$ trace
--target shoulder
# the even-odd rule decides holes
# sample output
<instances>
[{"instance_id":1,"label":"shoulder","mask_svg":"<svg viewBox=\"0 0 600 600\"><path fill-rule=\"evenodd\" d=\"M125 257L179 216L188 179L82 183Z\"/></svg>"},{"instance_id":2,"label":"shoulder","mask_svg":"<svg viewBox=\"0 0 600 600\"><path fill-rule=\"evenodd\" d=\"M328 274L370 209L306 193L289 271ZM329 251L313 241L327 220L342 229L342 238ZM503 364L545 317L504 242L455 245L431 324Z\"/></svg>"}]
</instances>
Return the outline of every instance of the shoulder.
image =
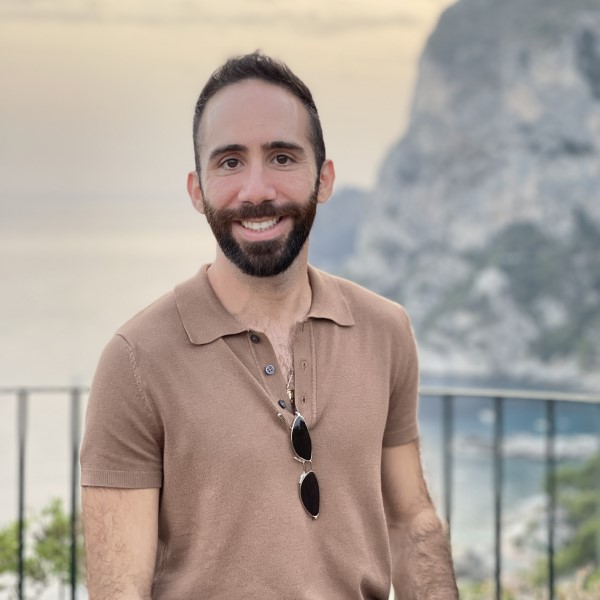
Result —
<instances>
[{"instance_id":1,"label":"shoulder","mask_svg":"<svg viewBox=\"0 0 600 600\"><path fill-rule=\"evenodd\" d=\"M169 292L140 311L117 329L104 347L99 359L92 384L90 400L93 406L111 406L114 412L119 411L118 405L126 403L131 406L141 406L150 411L152 410L146 393L145 377L154 365L162 364L172 351L177 335L177 318L173 292Z\"/></svg>"},{"instance_id":2,"label":"shoulder","mask_svg":"<svg viewBox=\"0 0 600 600\"><path fill-rule=\"evenodd\" d=\"M172 290L139 312L117 330L116 334L126 340L136 353L143 352L149 357L172 358L179 351L198 344L203 344L218 338L221 334L230 332L227 328L233 319L236 327L240 327L235 319L224 317L224 310L213 294L206 275L207 264L195 275L179 284Z\"/></svg>"},{"instance_id":3,"label":"shoulder","mask_svg":"<svg viewBox=\"0 0 600 600\"><path fill-rule=\"evenodd\" d=\"M183 331L176 304L174 291L170 291L140 311L117 329L117 334L133 344L141 343L145 345L152 340L163 340L167 337L173 336L179 330Z\"/></svg>"},{"instance_id":4,"label":"shoulder","mask_svg":"<svg viewBox=\"0 0 600 600\"><path fill-rule=\"evenodd\" d=\"M350 280L317 270L318 275L322 279L330 293L336 291L346 302L354 320L357 324L364 323L385 328L393 327L410 328L410 320L406 311L402 305L378 294Z\"/></svg>"},{"instance_id":5,"label":"shoulder","mask_svg":"<svg viewBox=\"0 0 600 600\"><path fill-rule=\"evenodd\" d=\"M367 353L374 353L380 365L388 365L394 379L391 384L393 388L400 376L403 382L409 374L413 379L418 373L418 354L412 326L406 310L399 303L379 295L350 280L318 271L320 290L326 290L331 297L335 294L336 298L330 298L333 306L345 305L351 318L351 327L347 328L349 336Z\"/></svg>"}]
</instances>

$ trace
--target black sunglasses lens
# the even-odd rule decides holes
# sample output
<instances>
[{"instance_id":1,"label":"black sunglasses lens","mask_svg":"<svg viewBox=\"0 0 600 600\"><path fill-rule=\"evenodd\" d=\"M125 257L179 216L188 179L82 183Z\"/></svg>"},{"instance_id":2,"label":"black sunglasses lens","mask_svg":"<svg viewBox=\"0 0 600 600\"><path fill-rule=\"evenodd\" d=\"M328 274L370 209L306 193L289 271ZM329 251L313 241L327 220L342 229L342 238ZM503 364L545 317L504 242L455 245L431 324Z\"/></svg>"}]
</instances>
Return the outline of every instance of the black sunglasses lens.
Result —
<instances>
[{"instance_id":1,"label":"black sunglasses lens","mask_svg":"<svg viewBox=\"0 0 600 600\"><path fill-rule=\"evenodd\" d=\"M319 510L320 498L318 481L314 472L310 471L307 473L303 473L300 482L300 494L303 506L310 515L315 518L319 515Z\"/></svg>"},{"instance_id":2,"label":"black sunglasses lens","mask_svg":"<svg viewBox=\"0 0 600 600\"><path fill-rule=\"evenodd\" d=\"M307 461L312 460L312 445L310 435L304 419L297 415L293 423L291 437L293 449L299 457Z\"/></svg>"}]
</instances>

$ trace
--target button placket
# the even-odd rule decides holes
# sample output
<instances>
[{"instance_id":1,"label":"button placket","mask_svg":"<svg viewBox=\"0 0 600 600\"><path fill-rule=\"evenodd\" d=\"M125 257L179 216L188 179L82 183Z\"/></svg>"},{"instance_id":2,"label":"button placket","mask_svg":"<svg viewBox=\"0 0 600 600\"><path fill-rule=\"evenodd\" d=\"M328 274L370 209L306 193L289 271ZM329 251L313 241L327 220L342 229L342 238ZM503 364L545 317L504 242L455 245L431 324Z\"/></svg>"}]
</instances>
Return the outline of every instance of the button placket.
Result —
<instances>
[{"instance_id":1,"label":"button placket","mask_svg":"<svg viewBox=\"0 0 600 600\"><path fill-rule=\"evenodd\" d=\"M270 341L264 333L249 331L250 348L259 376L264 388L267 393L272 403L279 413L282 409L278 401L287 398L285 386L277 360L277 358ZM253 339L254 335L258 340Z\"/></svg>"},{"instance_id":2,"label":"button placket","mask_svg":"<svg viewBox=\"0 0 600 600\"><path fill-rule=\"evenodd\" d=\"M310 334L311 329L310 322L304 322L297 325L295 332L293 343L294 356L295 390L296 408L304 417L309 427L315 422L316 416L316 410L315 401L313 397L312 358Z\"/></svg>"}]
</instances>

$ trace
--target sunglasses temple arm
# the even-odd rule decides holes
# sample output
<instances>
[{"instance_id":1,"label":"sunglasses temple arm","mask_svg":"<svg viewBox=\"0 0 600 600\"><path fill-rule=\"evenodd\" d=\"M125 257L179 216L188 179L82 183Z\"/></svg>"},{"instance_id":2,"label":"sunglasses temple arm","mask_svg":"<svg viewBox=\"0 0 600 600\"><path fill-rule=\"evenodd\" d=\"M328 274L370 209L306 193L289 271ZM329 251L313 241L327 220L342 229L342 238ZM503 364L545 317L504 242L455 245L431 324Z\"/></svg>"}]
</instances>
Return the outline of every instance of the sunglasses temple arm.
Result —
<instances>
[{"instance_id":1,"label":"sunglasses temple arm","mask_svg":"<svg viewBox=\"0 0 600 600\"><path fill-rule=\"evenodd\" d=\"M289 426L285 419L285 418L282 413L278 413L277 415L283 422L287 428L291 431L292 428Z\"/></svg>"}]
</instances>

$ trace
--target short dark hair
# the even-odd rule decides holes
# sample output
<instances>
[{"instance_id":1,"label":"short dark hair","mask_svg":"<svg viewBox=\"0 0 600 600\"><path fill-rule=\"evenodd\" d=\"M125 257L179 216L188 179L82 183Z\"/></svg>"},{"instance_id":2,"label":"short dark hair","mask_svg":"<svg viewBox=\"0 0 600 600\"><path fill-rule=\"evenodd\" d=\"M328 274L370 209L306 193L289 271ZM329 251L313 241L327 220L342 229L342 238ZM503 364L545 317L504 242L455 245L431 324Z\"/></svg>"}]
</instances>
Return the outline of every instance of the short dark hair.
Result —
<instances>
[{"instance_id":1,"label":"short dark hair","mask_svg":"<svg viewBox=\"0 0 600 600\"><path fill-rule=\"evenodd\" d=\"M200 176L200 164L198 131L202 115L207 103L213 95L228 85L251 79L261 80L285 88L301 101L308 113L310 126L309 138L315 155L317 170L319 174L326 156L323 135L318 112L311 93L305 83L285 64L257 51L253 53L236 57L230 59L213 72L202 90L196 103L193 124L193 138L196 170Z\"/></svg>"}]
</instances>

